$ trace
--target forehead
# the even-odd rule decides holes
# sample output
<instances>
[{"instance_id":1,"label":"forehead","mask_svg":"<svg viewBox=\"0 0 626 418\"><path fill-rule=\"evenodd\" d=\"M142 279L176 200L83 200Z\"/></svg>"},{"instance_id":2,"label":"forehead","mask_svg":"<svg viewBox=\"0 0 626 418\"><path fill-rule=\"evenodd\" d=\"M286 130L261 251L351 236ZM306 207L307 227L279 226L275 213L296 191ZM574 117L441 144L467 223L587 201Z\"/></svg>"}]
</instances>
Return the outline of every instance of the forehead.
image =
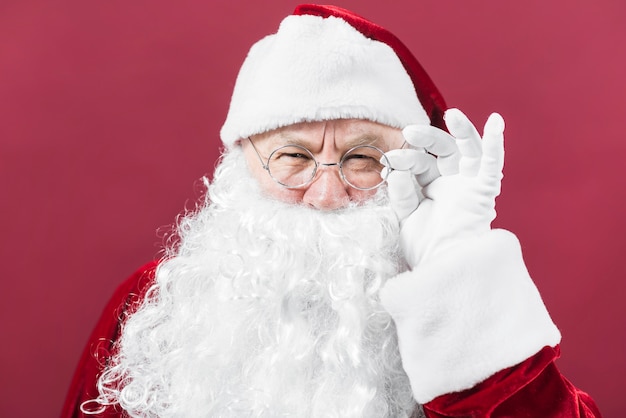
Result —
<instances>
[{"instance_id":1,"label":"forehead","mask_svg":"<svg viewBox=\"0 0 626 418\"><path fill-rule=\"evenodd\" d=\"M330 142L339 148L352 147L358 145L374 145L382 149L393 149L401 146L404 141L400 129L395 128L369 121L356 119L341 119L328 121L299 123L280 128L254 137L271 145L283 145L287 143L302 145L312 150L322 147L325 143Z\"/></svg>"}]
</instances>

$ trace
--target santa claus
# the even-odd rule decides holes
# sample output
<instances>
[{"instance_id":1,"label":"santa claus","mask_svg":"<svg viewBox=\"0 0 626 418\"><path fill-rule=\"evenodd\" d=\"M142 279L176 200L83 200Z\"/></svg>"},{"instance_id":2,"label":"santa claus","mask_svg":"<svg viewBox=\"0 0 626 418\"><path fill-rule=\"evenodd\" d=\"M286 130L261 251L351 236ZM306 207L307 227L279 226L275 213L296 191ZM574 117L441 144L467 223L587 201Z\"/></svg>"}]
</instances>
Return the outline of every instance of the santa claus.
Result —
<instances>
[{"instance_id":1,"label":"santa claus","mask_svg":"<svg viewBox=\"0 0 626 418\"><path fill-rule=\"evenodd\" d=\"M554 366L560 337L525 267L518 242L511 232L491 229L502 176L504 122L497 113L490 116L481 135L459 110L447 109L441 96L412 54L388 31L346 10L328 6L303 5L282 22L278 31L253 45L239 73L221 137L226 149L200 208L182 218L162 261L145 266L120 286L91 337L73 381L62 416L217 417L600 417L592 398L569 383Z\"/></svg>"}]
</instances>

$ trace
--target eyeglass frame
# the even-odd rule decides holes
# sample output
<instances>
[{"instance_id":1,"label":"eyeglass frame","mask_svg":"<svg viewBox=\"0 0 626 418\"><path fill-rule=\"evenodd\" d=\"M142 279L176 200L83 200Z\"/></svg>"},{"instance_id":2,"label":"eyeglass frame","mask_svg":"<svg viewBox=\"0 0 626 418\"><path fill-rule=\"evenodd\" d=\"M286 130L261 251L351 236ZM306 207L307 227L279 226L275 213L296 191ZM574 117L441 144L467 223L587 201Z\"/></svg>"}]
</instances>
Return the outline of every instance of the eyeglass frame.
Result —
<instances>
[{"instance_id":1,"label":"eyeglass frame","mask_svg":"<svg viewBox=\"0 0 626 418\"><path fill-rule=\"evenodd\" d=\"M269 155L267 159L267 163L264 163L263 158L250 137L247 137L255 152L260 162L262 167L275 182L288 189L296 189L305 187L312 183L316 176L319 165L328 167L333 166L338 166L340 176L345 183L351 187L357 190L365 191L377 189L385 182L389 175L394 170L384 152L378 147L371 145L358 145L351 148L343 154L339 162L331 163L322 163L317 160L311 151L302 145L290 144L283 145L273 150ZM384 162L380 161L386 169L384 178L381 175L381 181L374 186L366 188L357 187L347 180L343 172L342 168L345 157L354 150L363 147L373 149L381 153ZM294 147L302 149L308 153L315 164L310 178L305 182L299 185L291 186L285 184L281 182L272 175L269 165L271 158L276 152L287 147ZM405 141L400 149L402 149L406 143Z\"/></svg>"}]
</instances>

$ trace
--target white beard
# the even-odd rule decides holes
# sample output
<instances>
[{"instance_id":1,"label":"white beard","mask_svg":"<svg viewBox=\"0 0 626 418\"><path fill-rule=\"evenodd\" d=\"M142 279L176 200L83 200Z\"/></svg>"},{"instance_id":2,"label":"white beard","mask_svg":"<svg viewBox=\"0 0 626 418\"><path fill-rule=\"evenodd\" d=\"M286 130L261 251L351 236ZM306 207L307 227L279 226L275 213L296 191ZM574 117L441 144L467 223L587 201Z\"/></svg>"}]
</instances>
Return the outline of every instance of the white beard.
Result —
<instances>
[{"instance_id":1,"label":"white beard","mask_svg":"<svg viewBox=\"0 0 626 418\"><path fill-rule=\"evenodd\" d=\"M393 321L379 303L378 292L384 282L404 267L398 251L398 223L382 192L365 205L328 212L278 202L262 197L248 171L239 148L228 153L217 170L204 207L180 221L177 240L157 270L156 281L139 309L125 323L118 351L99 381L101 404L119 403L132 417L402 417L411 415L415 407L408 380L401 365Z\"/></svg>"}]
</instances>

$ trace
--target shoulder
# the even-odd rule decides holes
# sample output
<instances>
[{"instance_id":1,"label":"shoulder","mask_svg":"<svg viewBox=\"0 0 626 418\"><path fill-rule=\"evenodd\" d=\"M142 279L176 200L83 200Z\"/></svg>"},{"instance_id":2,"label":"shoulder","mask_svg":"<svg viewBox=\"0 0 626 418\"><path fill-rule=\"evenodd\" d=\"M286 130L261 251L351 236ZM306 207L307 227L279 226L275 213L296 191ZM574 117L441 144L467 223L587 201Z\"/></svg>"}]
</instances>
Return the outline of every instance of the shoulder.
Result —
<instances>
[{"instance_id":1,"label":"shoulder","mask_svg":"<svg viewBox=\"0 0 626 418\"><path fill-rule=\"evenodd\" d=\"M98 377L111 354L119 337L123 321L127 314L133 311L140 304L148 290L154 281L156 270L158 266L158 261L153 261L144 265L119 284L112 296L104 308L101 315L88 340L78 364L68 391L62 413L60 418L70 418L84 416L80 412L80 404L98 397L97 382Z\"/></svg>"},{"instance_id":2,"label":"shoulder","mask_svg":"<svg viewBox=\"0 0 626 418\"><path fill-rule=\"evenodd\" d=\"M146 292L153 282L158 262L153 261L144 265L119 284L103 310L100 318L90 338L90 343L104 338L113 342L117 339L120 329L121 324L126 314L131 312L141 303Z\"/></svg>"},{"instance_id":3,"label":"shoulder","mask_svg":"<svg viewBox=\"0 0 626 418\"><path fill-rule=\"evenodd\" d=\"M157 267L158 267L159 261L153 261L144 265L138 269L131 275L118 285L104 311L103 314L112 313L122 314L126 312L142 301L148 288L153 284Z\"/></svg>"}]
</instances>

